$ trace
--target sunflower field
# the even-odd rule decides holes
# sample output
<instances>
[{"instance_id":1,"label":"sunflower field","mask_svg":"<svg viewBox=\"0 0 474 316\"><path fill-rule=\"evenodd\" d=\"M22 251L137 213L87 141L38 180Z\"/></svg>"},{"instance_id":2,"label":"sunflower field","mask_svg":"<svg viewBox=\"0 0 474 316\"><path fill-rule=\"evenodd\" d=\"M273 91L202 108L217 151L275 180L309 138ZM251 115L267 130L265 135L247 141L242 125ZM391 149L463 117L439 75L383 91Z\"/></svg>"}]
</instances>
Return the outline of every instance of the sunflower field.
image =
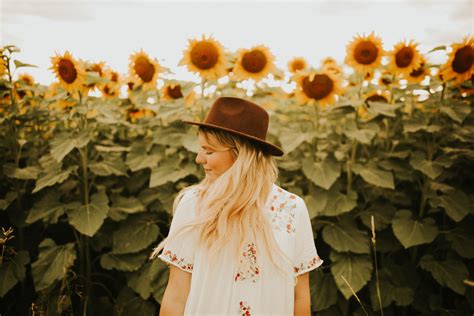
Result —
<instances>
[{"instance_id":1,"label":"sunflower field","mask_svg":"<svg viewBox=\"0 0 474 316\"><path fill-rule=\"evenodd\" d=\"M270 112L269 140L281 146L286 154L278 160L281 186L305 198L312 220L316 245L325 265L310 273L312 310L316 315L470 315L474 309L474 66L474 39L469 35L454 43L421 53L416 41L402 41L385 51L381 38L374 33L355 36L347 45L343 64L328 56L315 66L299 56L290 61L286 70L278 69L270 49L262 45L230 51L210 36L190 40L179 64L200 76L200 83L176 80L170 70L142 50L131 55L128 74L119 73L102 61L80 60L68 51L51 57L51 71L58 81L46 87L22 70L34 66L15 59L19 49L13 45L0 47L0 206L1 234L0 281L0 315L157 315L167 281L169 268L160 260L148 260L152 248L168 234L173 199L181 188L197 182L205 175L194 161L197 150L196 129L182 123L183 119L202 120L214 99L220 95L250 98ZM447 62L440 64L429 62L431 53L445 53Z\"/></svg>"}]
</instances>

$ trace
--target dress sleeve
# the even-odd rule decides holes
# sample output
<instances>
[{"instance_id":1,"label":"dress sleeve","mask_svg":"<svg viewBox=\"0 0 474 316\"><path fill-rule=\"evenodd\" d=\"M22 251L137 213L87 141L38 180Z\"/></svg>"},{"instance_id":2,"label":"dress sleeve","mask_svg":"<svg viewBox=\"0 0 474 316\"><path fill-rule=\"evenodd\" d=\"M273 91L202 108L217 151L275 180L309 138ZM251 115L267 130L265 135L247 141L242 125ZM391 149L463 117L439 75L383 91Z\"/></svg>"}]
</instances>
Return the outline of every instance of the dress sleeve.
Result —
<instances>
[{"instance_id":1,"label":"dress sleeve","mask_svg":"<svg viewBox=\"0 0 474 316\"><path fill-rule=\"evenodd\" d=\"M295 238L295 248L293 266L295 276L301 275L314 269L322 265L323 261L318 255L314 240L313 230L308 210L303 199L298 198L297 205L297 223Z\"/></svg>"},{"instance_id":2,"label":"dress sleeve","mask_svg":"<svg viewBox=\"0 0 474 316\"><path fill-rule=\"evenodd\" d=\"M196 230L189 228L175 238L165 243L162 253L158 257L167 264L171 264L186 272L192 273L193 270L195 253L197 242L197 237ZM170 226L169 235L177 231L181 230L182 227L193 219L195 215L193 192L186 192L178 204Z\"/></svg>"}]
</instances>

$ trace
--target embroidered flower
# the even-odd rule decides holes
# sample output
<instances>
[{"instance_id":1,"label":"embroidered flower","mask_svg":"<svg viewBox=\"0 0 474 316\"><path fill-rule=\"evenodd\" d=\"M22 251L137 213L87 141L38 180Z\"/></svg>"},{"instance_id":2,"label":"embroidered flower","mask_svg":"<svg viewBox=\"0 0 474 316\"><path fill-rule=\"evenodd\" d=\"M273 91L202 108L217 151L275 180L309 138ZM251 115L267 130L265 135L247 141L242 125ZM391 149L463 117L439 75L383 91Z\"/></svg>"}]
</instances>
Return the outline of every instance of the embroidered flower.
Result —
<instances>
[{"instance_id":1,"label":"embroidered flower","mask_svg":"<svg viewBox=\"0 0 474 316\"><path fill-rule=\"evenodd\" d=\"M193 264L188 262L186 262L184 258L178 258L176 254L175 254L169 250L165 250L160 256L162 258L181 267L184 270L189 271L193 271Z\"/></svg>"},{"instance_id":2,"label":"embroidered flower","mask_svg":"<svg viewBox=\"0 0 474 316\"><path fill-rule=\"evenodd\" d=\"M302 271L306 271L310 270L315 267L319 266L322 262L322 261L319 256L315 256L314 258L305 263L301 263L299 266L295 266L294 268L294 272L297 273L301 273Z\"/></svg>"},{"instance_id":3,"label":"embroidered flower","mask_svg":"<svg viewBox=\"0 0 474 316\"><path fill-rule=\"evenodd\" d=\"M257 263L257 252L255 244L252 242L247 245L247 249L242 254L243 258L240 259L239 270L234 277L234 281L242 281L248 279L255 283L260 275L260 269Z\"/></svg>"},{"instance_id":4,"label":"embroidered flower","mask_svg":"<svg viewBox=\"0 0 474 316\"><path fill-rule=\"evenodd\" d=\"M244 301L240 301L239 304L240 311L240 315L245 316L251 316L251 307Z\"/></svg>"},{"instance_id":5,"label":"embroidered flower","mask_svg":"<svg viewBox=\"0 0 474 316\"><path fill-rule=\"evenodd\" d=\"M296 232L294 223L295 219L295 209L297 208L296 199L296 195L288 193L279 188L277 190L278 194L273 196L272 200L270 204L270 220L274 229L278 231L285 231L289 234Z\"/></svg>"}]
</instances>

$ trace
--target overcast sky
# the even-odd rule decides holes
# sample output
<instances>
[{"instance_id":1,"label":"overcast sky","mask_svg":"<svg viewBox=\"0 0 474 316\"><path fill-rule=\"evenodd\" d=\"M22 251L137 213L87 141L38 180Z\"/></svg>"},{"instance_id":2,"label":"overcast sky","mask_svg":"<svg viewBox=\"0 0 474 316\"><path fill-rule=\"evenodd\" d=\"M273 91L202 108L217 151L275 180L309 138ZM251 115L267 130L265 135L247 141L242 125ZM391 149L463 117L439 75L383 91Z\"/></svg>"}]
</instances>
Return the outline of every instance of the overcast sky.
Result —
<instances>
[{"instance_id":1,"label":"overcast sky","mask_svg":"<svg viewBox=\"0 0 474 316\"><path fill-rule=\"evenodd\" d=\"M177 66L189 38L199 37L203 34L211 35L228 49L248 48L258 44L265 44L276 57L277 67L286 68L286 64L293 56L304 56L312 65L318 65L322 57L331 56L342 63L344 58L346 45L354 35L373 31L382 38L385 50L390 50L394 44L403 39L413 39L421 43L421 51L425 52L437 46L459 41L467 34L474 35L474 0L421 1L417 0L381 1L317 1L295 2L247 1L191 2L138 1L34 0L0 0L0 45L15 44L23 51L16 58L40 67L26 70L39 82L47 84L55 80L50 69L50 59L56 51L62 53L68 49L74 57L94 61L102 60L123 74L128 70L128 56L136 50L143 49L173 71L177 79L196 80L196 76L189 74L185 68ZM443 59L443 54L430 56L438 62Z\"/></svg>"}]
</instances>

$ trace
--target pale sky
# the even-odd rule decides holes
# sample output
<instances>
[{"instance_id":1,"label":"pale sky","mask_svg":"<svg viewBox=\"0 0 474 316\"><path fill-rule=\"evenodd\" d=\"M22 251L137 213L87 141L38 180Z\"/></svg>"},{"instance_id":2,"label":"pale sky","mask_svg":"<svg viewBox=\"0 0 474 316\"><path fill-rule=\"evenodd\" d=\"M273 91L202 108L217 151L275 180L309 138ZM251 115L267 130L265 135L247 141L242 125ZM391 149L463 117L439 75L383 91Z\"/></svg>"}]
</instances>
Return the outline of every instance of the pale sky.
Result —
<instances>
[{"instance_id":1,"label":"pale sky","mask_svg":"<svg viewBox=\"0 0 474 316\"><path fill-rule=\"evenodd\" d=\"M419 41L422 54L435 47L461 41L466 34L474 35L474 0L425 0L359 1L355 0L335 1L222 1L217 2L181 1L168 2L153 0L122 1L100 0L0 0L0 45L14 44L22 50L16 59L36 65L40 68L19 69L19 73L28 72L40 83L48 84L56 80L50 70L50 57L68 50L77 58L93 61L105 61L108 65L122 73L128 72L129 54L142 49L174 72L177 80L197 80L197 76L187 72L185 67L177 65L190 38L200 38L202 34L211 35L230 51L260 44L266 45L276 57L277 66L286 70L286 64L293 56L303 56L312 65L317 66L324 57L331 56L341 63L344 59L347 43L357 34L374 32L382 38L384 49L391 50L394 44L404 39ZM444 62L444 53L435 53L427 57L435 62Z\"/></svg>"}]
</instances>

